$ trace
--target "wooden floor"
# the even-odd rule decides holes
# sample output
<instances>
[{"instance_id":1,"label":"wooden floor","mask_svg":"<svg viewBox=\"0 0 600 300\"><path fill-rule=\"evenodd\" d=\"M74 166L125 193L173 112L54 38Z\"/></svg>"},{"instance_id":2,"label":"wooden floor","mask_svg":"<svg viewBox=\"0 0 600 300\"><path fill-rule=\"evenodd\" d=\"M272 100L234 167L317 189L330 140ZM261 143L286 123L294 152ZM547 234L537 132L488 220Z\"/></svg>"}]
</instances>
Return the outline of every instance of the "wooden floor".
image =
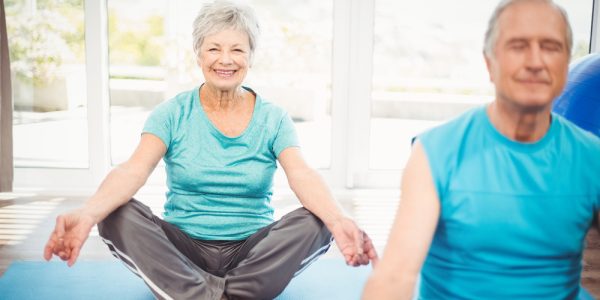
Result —
<instances>
[{"instance_id":1,"label":"wooden floor","mask_svg":"<svg viewBox=\"0 0 600 300\"><path fill-rule=\"evenodd\" d=\"M58 197L37 195L33 196L8 197L0 195L0 277L4 272L10 263L16 260L29 260L38 261L42 260L43 248L47 238L53 227L56 215L80 205L84 198L79 197ZM343 201L345 210L353 215L362 228L369 233L381 255L397 205L397 197L390 196L385 194L380 196L354 197L350 200ZM582 276L582 285L599 300L600 298L600 235L593 229L588 236L588 245L584 258L584 270ZM109 260L113 258L94 230L81 252L80 260ZM296 200L284 200L275 198L273 202L276 210L277 217L299 206ZM150 195L139 199L151 207L155 213L160 213L161 209L162 195ZM328 252L327 256L341 256L335 248Z\"/></svg>"},{"instance_id":2,"label":"wooden floor","mask_svg":"<svg viewBox=\"0 0 600 300\"><path fill-rule=\"evenodd\" d=\"M584 254L584 269L582 275L582 284L596 299L600 299L600 235L597 230L592 229L589 233L587 237L587 246L586 250Z\"/></svg>"}]
</instances>

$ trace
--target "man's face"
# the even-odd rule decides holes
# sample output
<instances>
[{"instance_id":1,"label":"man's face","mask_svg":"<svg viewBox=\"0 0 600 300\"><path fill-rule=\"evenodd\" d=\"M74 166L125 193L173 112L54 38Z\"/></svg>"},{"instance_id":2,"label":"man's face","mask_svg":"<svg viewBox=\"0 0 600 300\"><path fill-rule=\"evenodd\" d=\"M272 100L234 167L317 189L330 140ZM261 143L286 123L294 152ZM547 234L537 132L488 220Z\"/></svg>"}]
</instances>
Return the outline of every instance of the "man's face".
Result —
<instances>
[{"instance_id":1,"label":"man's face","mask_svg":"<svg viewBox=\"0 0 600 300\"><path fill-rule=\"evenodd\" d=\"M568 72L568 64L570 56L566 39L566 27L565 20L557 10L551 6L537 1L525 1L507 7L500 16L498 22L498 36L491 56L485 58L491 80L495 85L497 101L529 110L536 110L549 108L554 98L562 92Z\"/></svg>"}]
</instances>

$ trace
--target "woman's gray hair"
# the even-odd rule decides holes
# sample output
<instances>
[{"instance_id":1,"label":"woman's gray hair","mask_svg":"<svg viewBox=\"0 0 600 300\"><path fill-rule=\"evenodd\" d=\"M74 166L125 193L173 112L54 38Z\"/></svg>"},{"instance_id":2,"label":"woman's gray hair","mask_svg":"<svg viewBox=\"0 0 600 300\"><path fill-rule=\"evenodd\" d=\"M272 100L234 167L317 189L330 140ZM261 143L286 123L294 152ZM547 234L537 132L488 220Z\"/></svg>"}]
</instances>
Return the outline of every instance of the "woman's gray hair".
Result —
<instances>
[{"instance_id":1,"label":"woman's gray hair","mask_svg":"<svg viewBox=\"0 0 600 300\"><path fill-rule=\"evenodd\" d=\"M197 56L199 55L201 46L205 38L222 30L231 29L244 31L249 36L250 56L252 58L257 45L257 41L260 31L258 20L252 8L241 3L228 0L215 0L215 1L204 4L198 14L193 23L193 49Z\"/></svg>"},{"instance_id":2,"label":"woman's gray hair","mask_svg":"<svg viewBox=\"0 0 600 300\"><path fill-rule=\"evenodd\" d=\"M543 2L553 7L561 14L564 19L566 26L565 38L567 43L567 49L570 57L573 46L573 36L572 29L570 25L567 13L563 8L552 0L502 0L496 7L488 23L488 27L485 34L484 45L484 54L488 57L494 57L494 49L499 33L499 18L506 8L519 2L530 1L534 1Z\"/></svg>"}]
</instances>

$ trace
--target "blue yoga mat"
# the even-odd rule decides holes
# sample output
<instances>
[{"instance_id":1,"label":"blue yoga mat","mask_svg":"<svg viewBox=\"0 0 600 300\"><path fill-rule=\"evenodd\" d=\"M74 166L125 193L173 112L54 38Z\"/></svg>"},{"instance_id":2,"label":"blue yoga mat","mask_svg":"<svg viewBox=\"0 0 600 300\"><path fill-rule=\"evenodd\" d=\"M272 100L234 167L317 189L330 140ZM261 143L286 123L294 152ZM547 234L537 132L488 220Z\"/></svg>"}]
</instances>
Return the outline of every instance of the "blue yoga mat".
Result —
<instances>
[{"instance_id":1,"label":"blue yoga mat","mask_svg":"<svg viewBox=\"0 0 600 300\"><path fill-rule=\"evenodd\" d=\"M155 299L143 281L128 270L119 261L81 261L69 269L63 262L45 262L39 261L13 262L0 280L0 300L19 300L58 299L63 300L76 299L97 300L101 299L146 300ZM359 299L371 267L352 268L345 265L341 259L321 258L293 280L284 291L276 300ZM582 289L577 300L595 300L588 292Z\"/></svg>"},{"instance_id":2,"label":"blue yoga mat","mask_svg":"<svg viewBox=\"0 0 600 300\"><path fill-rule=\"evenodd\" d=\"M24 261L12 263L0 280L0 299L7 300L59 299L63 300L74 299L94 300L99 299L149 300L154 298L152 294L143 281L128 270L118 261L79 261L71 269L61 262ZM280 300L351 299L359 299L365 282L371 270L371 266L356 268L348 267L341 259L321 258L299 275L293 279L284 292L275 299Z\"/></svg>"},{"instance_id":3,"label":"blue yoga mat","mask_svg":"<svg viewBox=\"0 0 600 300\"><path fill-rule=\"evenodd\" d=\"M83 261L76 263L71 269L63 262L33 262L27 261L25 262L13 262L8 269L0 279L0 298L13 300L21 299L25 300L42 299L133 299L145 300L154 299L152 294L143 281L129 271L118 261Z\"/></svg>"}]
</instances>

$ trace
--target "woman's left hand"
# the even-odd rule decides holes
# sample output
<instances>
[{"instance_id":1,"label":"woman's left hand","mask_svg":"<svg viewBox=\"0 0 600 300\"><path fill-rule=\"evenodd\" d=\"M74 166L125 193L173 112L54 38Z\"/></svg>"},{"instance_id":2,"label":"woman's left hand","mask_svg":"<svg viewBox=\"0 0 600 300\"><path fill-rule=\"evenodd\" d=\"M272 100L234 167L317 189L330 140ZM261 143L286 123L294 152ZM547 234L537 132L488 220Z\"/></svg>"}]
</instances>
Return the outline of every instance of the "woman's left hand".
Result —
<instances>
[{"instance_id":1,"label":"woman's left hand","mask_svg":"<svg viewBox=\"0 0 600 300\"><path fill-rule=\"evenodd\" d=\"M334 238L338 247L344 256L346 264L353 266L367 265L371 261L375 265L379 259L371 240L366 233L359 228L353 220L347 217L342 217L328 227Z\"/></svg>"},{"instance_id":2,"label":"woman's left hand","mask_svg":"<svg viewBox=\"0 0 600 300\"><path fill-rule=\"evenodd\" d=\"M347 264L352 266L367 265L371 261L376 265L378 257L370 238L359 228L353 220L345 216L327 188L324 182L316 171L308 166L297 147L288 147L280 153L278 159L287 175L290 186L304 207L310 211L322 220L332 234L338 247L344 256Z\"/></svg>"}]
</instances>

